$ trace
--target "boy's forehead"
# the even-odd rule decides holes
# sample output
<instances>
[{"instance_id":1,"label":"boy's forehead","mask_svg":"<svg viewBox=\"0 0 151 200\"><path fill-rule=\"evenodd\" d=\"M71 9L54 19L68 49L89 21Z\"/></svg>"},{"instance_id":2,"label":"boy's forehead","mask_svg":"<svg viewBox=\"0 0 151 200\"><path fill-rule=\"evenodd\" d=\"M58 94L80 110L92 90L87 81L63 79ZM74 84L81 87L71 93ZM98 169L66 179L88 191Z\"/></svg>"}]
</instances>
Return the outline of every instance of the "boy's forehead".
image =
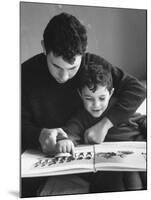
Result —
<instances>
[{"instance_id":1,"label":"boy's forehead","mask_svg":"<svg viewBox=\"0 0 151 200\"><path fill-rule=\"evenodd\" d=\"M79 67L79 66L81 63L82 56L80 55L75 56L75 59L73 63L71 64L64 60L62 56L56 56L51 52L52 53L48 54L48 59L51 63L56 65L61 68L65 69L69 69L73 67Z\"/></svg>"},{"instance_id":2,"label":"boy's forehead","mask_svg":"<svg viewBox=\"0 0 151 200\"><path fill-rule=\"evenodd\" d=\"M82 89L82 93L86 95L105 95L108 91L107 87L105 86L99 85L97 86L95 91L93 91L93 88L91 91L91 87L90 89L88 86L86 86Z\"/></svg>"}]
</instances>

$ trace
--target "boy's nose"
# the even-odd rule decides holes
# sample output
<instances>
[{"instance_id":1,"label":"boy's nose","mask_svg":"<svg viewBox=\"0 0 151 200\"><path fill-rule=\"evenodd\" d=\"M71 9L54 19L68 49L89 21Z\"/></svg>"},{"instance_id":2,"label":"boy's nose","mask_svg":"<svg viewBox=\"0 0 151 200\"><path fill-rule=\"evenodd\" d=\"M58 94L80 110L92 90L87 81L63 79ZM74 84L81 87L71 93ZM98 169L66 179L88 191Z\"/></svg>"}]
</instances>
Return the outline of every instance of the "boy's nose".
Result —
<instances>
[{"instance_id":1,"label":"boy's nose","mask_svg":"<svg viewBox=\"0 0 151 200\"><path fill-rule=\"evenodd\" d=\"M94 101L94 106L95 108L99 108L100 106L100 102L98 101Z\"/></svg>"},{"instance_id":2,"label":"boy's nose","mask_svg":"<svg viewBox=\"0 0 151 200\"><path fill-rule=\"evenodd\" d=\"M60 75L60 78L61 82L66 82L69 78L69 73L66 71L62 71Z\"/></svg>"}]
</instances>

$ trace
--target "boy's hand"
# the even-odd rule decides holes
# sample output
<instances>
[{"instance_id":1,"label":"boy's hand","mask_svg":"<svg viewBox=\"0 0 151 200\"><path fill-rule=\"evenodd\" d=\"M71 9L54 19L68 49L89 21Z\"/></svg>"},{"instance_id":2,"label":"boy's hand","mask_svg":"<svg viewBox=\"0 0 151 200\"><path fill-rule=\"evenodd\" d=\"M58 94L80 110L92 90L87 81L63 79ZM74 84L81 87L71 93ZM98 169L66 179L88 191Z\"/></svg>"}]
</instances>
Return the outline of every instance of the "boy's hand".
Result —
<instances>
[{"instance_id":1,"label":"boy's hand","mask_svg":"<svg viewBox=\"0 0 151 200\"><path fill-rule=\"evenodd\" d=\"M45 128L43 129L42 130L40 134L39 139L39 140L41 147L42 151L45 153L50 153L52 154L56 152L56 146L57 138L60 137L60 138L62 137L67 138L67 134L63 131L64 130L60 128L50 129Z\"/></svg>"},{"instance_id":2,"label":"boy's hand","mask_svg":"<svg viewBox=\"0 0 151 200\"><path fill-rule=\"evenodd\" d=\"M74 145L72 141L69 139L61 139L63 140L59 140L56 145L56 149L57 153L72 153L70 154L74 155L74 149L75 151L74 146Z\"/></svg>"},{"instance_id":3,"label":"boy's hand","mask_svg":"<svg viewBox=\"0 0 151 200\"><path fill-rule=\"evenodd\" d=\"M107 133L108 133L108 131L112 126L113 128L113 125L111 121L107 118L106 117L104 118L98 123L93 126L85 131L84 135L84 139L85 143L90 144L98 144L104 141L105 138Z\"/></svg>"}]
</instances>

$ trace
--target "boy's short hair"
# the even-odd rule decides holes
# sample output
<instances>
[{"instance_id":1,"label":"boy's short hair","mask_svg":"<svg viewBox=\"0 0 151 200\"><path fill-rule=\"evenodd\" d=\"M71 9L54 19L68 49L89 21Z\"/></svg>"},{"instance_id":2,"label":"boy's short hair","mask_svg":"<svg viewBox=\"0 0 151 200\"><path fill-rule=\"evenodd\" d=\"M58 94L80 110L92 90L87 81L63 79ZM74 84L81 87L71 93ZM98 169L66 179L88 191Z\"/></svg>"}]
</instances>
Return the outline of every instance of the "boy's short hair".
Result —
<instances>
[{"instance_id":1,"label":"boy's short hair","mask_svg":"<svg viewBox=\"0 0 151 200\"><path fill-rule=\"evenodd\" d=\"M67 13L62 13L60 14L55 16L50 20L45 29L43 35L44 43L46 51L47 54L51 52L51 51L57 56L62 56L64 60L70 63L74 62L74 61L76 55L81 55L86 51L87 43L87 34L85 26L81 24L81 22L75 17Z\"/></svg>"},{"instance_id":2,"label":"boy's short hair","mask_svg":"<svg viewBox=\"0 0 151 200\"><path fill-rule=\"evenodd\" d=\"M79 86L80 92L86 86L93 92L95 92L97 88L98 85L105 86L106 86L110 93L113 87L113 83L112 79L111 68L109 64L104 62L100 63L98 63L92 62L87 65L83 66L82 69L80 76L80 82Z\"/></svg>"}]
</instances>

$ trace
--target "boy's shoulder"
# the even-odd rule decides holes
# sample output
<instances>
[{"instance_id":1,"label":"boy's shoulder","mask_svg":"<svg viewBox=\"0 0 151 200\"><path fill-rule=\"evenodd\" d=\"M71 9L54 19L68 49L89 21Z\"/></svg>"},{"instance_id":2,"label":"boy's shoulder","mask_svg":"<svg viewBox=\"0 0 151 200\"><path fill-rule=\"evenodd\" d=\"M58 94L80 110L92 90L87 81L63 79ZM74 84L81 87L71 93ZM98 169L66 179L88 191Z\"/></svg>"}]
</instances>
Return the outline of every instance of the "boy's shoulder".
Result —
<instances>
[{"instance_id":1,"label":"boy's shoulder","mask_svg":"<svg viewBox=\"0 0 151 200\"><path fill-rule=\"evenodd\" d=\"M113 67L112 64L103 57L99 55L92 53L87 52L83 55L82 64L84 64L88 65L89 63L93 63L94 61L95 64L102 65L108 65L109 67Z\"/></svg>"},{"instance_id":2,"label":"boy's shoulder","mask_svg":"<svg viewBox=\"0 0 151 200\"><path fill-rule=\"evenodd\" d=\"M42 65L46 59L45 58L44 54L43 53L39 53L41 54L38 54L30 58L22 63L22 70L28 71L29 69L31 72L32 69L37 68L38 68L38 66Z\"/></svg>"},{"instance_id":3,"label":"boy's shoulder","mask_svg":"<svg viewBox=\"0 0 151 200\"><path fill-rule=\"evenodd\" d=\"M44 81L48 80L48 76L50 79L49 73L47 67L46 58L44 54L39 54L31 58L24 62L21 66L21 79L23 84L27 87L27 86L32 88L34 85L34 87L38 87L43 84L44 84Z\"/></svg>"},{"instance_id":4,"label":"boy's shoulder","mask_svg":"<svg viewBox=\"0 0 151 200\"><path fill-rule=\"evenodd\" d=\"M26 80L26 79L29 80L36 79L37 76L37 79L43 76L43 74L47 74L48 73L47 70L47 64L45 55L42 53L40 54L38 54L29 59L23 63L22 62L21 68L21 72L22 78Z\"/></svg>"}]
</instances>

